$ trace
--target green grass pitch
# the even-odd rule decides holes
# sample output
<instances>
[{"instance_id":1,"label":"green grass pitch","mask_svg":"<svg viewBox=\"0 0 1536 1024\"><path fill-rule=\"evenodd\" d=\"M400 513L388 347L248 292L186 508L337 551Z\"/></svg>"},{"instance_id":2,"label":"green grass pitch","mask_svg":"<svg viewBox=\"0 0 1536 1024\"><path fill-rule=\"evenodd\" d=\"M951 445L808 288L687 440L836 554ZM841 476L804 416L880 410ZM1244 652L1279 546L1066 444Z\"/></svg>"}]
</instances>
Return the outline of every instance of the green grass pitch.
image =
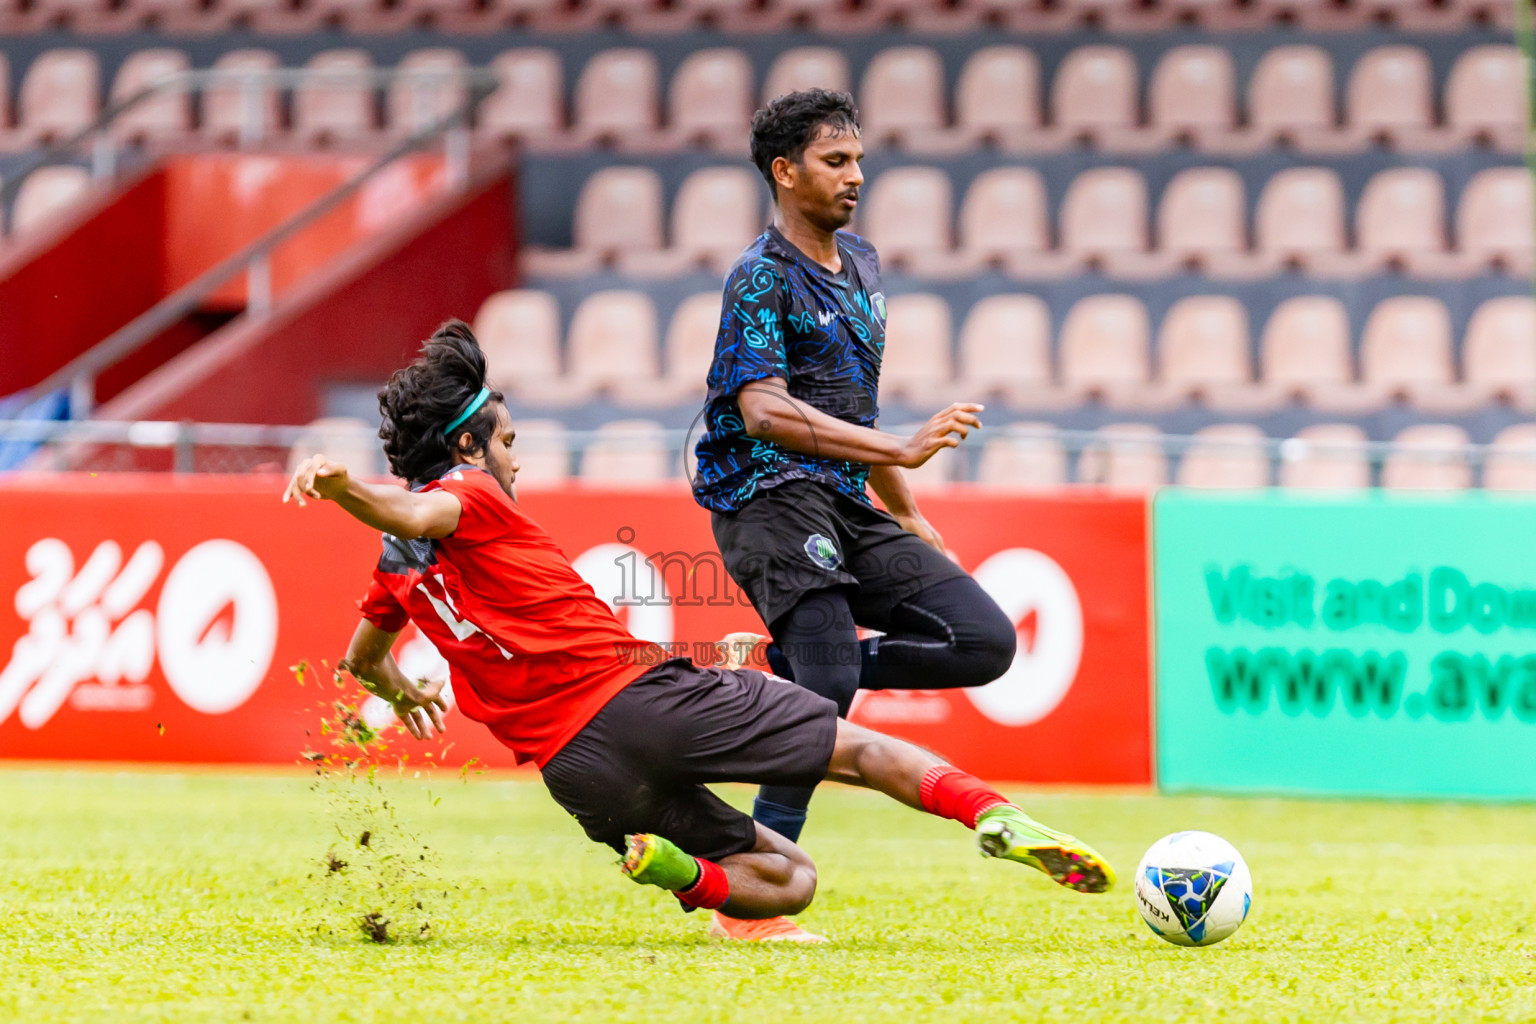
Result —
<instances>
[{"instance_id":1,"label":"green grass pitch","mask_svg":"<svg viewBox=\"0 0 1536 1024\"><path fill-rule=\"evenodd\" d=\"M631 885L528 776L388 780L394 813L438 859L424 862L429 939L381 945L365 941L353 926L351 897L322 862L328 848L358 860L350 825L300 771L256 774L20 768L0 771L0 1021L649 1021L851 1022L1088 1021L1529 1021L1536 1015L1536 816L1529 807L1178 798L1116 793L1012 793L1035 815L1094 841L1127 877L1148 844L1174 829L1203 828L1228 837L1248 858L1255 881L1255 911L1236 937L1209 949L1182 950L1157 940L1138 920L1126 885L1105 897L1074 896L1021 866L980 859L964 829L897 806L876 795L828 785L817 797L805 843L821 865L820 895L803 922L837 940L825 948L723 946L705 939L705 914L683 915L664 893Z\"/></svg>"}]
</instances>

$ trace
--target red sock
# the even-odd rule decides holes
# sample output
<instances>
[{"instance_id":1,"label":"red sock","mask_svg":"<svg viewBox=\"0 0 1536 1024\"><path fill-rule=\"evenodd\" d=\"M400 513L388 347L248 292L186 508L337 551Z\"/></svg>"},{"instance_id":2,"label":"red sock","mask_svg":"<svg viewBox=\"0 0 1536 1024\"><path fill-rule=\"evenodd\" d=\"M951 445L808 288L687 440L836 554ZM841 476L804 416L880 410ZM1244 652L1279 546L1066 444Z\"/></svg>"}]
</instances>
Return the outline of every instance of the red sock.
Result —
<instances>
[{"instance_id":1,"label":"red sock","mask_svg":"<svg viewBox=\"0 0 1536 1024\"><path fill-rule=\"evenodd\" d=\"M715 909L723 905L729 899L729 882L724 869L711 861L695 858L700 870L699 876L692 885L685 889L676 891L675 895L685 906L706 909Z\"/></svg>"},{"instance_id":2,"label":"red sock","mask_svg":"<svg viewBox=\"0 0 1536 1024\"><path fill-rule=\"evenodd\" d=\"M920 797L923 808L934 815L958 821L973 830L981 814L994 807L1008 802L1001 794L974 776L948 765L940 765L928 770L921 780Z\"/></svg>"}]
</instances>

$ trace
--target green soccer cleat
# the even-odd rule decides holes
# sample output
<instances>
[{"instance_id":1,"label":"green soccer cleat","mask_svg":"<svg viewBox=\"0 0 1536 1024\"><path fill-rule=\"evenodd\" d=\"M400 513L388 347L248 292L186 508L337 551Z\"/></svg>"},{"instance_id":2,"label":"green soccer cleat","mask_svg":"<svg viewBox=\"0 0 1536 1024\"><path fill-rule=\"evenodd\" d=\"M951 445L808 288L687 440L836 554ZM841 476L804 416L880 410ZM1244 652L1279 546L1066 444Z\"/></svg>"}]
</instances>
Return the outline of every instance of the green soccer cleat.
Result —
<instances>
[{"instance_id":1,"label":"green soccer cleat","mask_svg":"<svg viewBox=\"0 0 1536 1024\"><path fill-rule=\"evenodd\" d=\"M1000 805L982 813L975 828L982 856L1007 859L1036 868L1064 887L1083 893L1102 893L1112 889L1116 880L1114 870L1102 856L1073 836L1047 828L1013 805Z\"/></svg>"},{"instance_id":2,"label":"green soccer cleat","mask_svg":"<svg viewBox=\"0 0 1536 1024\"><path fill-rule=\"evenodd\" d=\"M664 838L653 834L635 834L626 837L627 849L620 866L623 873L637 883L653 885L675 892L688 888L698 879L700 869L695 859Z\"/></svg>"}]
</instances>

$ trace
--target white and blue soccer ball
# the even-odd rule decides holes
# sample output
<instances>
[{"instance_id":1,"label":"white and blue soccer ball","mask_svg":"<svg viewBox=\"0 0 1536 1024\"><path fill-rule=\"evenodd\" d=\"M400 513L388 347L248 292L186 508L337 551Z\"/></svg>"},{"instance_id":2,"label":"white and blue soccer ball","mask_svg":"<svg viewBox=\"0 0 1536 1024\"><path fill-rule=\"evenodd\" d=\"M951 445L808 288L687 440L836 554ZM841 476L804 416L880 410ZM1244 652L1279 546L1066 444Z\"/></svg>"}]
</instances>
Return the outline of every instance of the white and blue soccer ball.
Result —
<instances>
[{"instance_id":1,"label":"white and blue soccer ball","mask_svg":"<svg viewBox=\"0 0 1536 1024\"><path fill-rule=\"evenodd\" d=\"M1235 933L1247 916L1252 902L1252 883L1249 869L1238 851L1225 840L1208 832L1186 831L1163 837L1148 850L1136 869L1134 888L1138 910L1152 931L1170 943L1183 946L1206 946L1218 942Z\"/></svg>"}]
</instances>

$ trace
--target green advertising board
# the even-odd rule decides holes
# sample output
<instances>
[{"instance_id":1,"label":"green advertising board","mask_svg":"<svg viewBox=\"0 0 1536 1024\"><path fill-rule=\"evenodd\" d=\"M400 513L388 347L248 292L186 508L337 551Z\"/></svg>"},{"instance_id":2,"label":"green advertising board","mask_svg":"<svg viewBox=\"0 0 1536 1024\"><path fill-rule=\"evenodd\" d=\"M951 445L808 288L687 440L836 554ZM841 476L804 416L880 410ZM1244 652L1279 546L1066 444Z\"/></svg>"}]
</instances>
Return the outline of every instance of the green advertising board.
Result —
<instances>
[{"instance_id":1,"label":"green advertising board","mask_svg":"<svg viewBox=\"0 0 1536 1024\"><path fill-rule=\"evenodd\" d=\"M1276 491L1241 494L1163 490L1155 500L1156 729L1159 784L1168 789L1439 797L1536 798L1536 501L1490 496L1311 495Z\"/></svg>"}]
</instances>

